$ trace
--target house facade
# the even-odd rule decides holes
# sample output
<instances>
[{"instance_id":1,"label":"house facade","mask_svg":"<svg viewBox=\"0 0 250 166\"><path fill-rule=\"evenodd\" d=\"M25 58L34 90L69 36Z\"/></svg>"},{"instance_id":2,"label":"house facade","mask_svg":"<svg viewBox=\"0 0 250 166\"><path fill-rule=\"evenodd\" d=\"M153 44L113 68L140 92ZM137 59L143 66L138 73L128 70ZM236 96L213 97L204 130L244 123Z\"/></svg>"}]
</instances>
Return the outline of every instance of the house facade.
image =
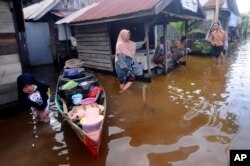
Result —
<instances>
[{"instance_id":1,"label":"house facade","mask_svg":"<svg viewBox=\"0 0 250 166\"><path fill-rule=\"evenodd\" d=\"M150 67L152 50L155 46L155 33L154 29L155 25L162 25L166 28L167 24L172 21L185 21L193 19L204 19L205 17L200 5L198 1L176 0L122 0L118 1L114 0L104 0L92 5L87 9L83 9L55 23L58 24L70 24L71 27L74 27L77 44L78 58L85 60L85 66L90 68L113 72L114 70L114 62L115 46L118 35L121 29L127 29L131 31L131 39L134 41L142 41L145 36L149 39L146 46L137 53L142 57L141 60L147 67L148 73L150 73ZM164 35L166 36L165 31L164 29Z\"/></svg>"},{"instance_id":2,"label":"house facade","mask_svg":"<svg viewBox=\"0 0 250 166\"><path fill-rule=\"evenodd\" d=\"M26 41L28 49L28 56L29 61L27 66L33 66L42 65L46 64L59 63L75 56L75 51L71 43L71 36L75 35L71 33L72 31L69 26L65 25L56 25L55 22L80 9L92 4L96 0L45 0L40 2L33 4L24 8L24 14L26 30Z\"/></svg>"}]
</instances>

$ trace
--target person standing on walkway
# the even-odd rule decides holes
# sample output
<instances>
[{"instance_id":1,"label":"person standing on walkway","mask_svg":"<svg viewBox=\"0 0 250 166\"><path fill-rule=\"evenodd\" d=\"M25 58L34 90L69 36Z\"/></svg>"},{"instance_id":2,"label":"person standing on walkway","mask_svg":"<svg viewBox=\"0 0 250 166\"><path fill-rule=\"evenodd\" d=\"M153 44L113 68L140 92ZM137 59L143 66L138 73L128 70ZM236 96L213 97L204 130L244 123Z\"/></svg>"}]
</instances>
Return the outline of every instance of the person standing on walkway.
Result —
<instances>
[{"instance_id":1,"label":"person standing on walkway","mask_svg":"<svg viewBox=\"0 0 250 166\"><path fill-rule=\"evenodd\" d=\"M223 54L225 41L226 39L226 35L224 31L222 29L219 22L214 22L212 27L212 31L210 37L210 41L212 45L212 54L216 59L217 64L223 64L224 62L224 54Z\"/></svg>"},{"instance_id":2,"label":"person standing on walkway","mask_svg":"<svg viewBox=\"0 0 250 166\"><path fill-rule=\"evenodd\" d=\"M21 109L27 109L31 108L34 116L35 116L36 120L47 122L48 120L48 114L50 93L49 86L46 84L42 82L36 80L31 74L27 73L22 73L24 74L19 75L17 79L18 95L18 100L20 108Z\"/></svg>"},{"instance_id":3,"label":"person standing on walkway","mask_svg":"<svg viewBox=\"0 0 250 166\"><path fill-rule=\"evenodd\" d=\"M131 86L135 79L135 76L132 67L133 62L133 58L135 55L136 49L140 49L143 45L143 44L147 42L147 40L145 37L144 41L138 42L134 42L130 40L130 31L125 29L124 29L120 31L117 41L116 46L115 65L116 75L117 73L120 84L120 92L123 92Z\"/></svg>"}]
</instances>

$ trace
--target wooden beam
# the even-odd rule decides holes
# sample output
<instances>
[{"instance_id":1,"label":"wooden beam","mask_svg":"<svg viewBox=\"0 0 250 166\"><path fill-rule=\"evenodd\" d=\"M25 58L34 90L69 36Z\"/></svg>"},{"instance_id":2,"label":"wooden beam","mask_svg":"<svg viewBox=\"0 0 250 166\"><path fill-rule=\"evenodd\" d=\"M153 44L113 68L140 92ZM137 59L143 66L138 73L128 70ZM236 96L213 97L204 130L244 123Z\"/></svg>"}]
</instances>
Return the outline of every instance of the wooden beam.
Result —
<instances>
[{"instance_id":1,"label":"wooden beam","mask_svg":"<svg viewBox=\"0 0 250 166\"><path fill-rule=\"evenodd\" d=\"M220 0L216 0L215 9L215 18L213 18L217 21L218 21L219 15L219 10L220 6L219 8L220 4Z\"/></svg>"},{"instance_id":2,"label":"wooden beam","mask_svg":"<svg viewBox=\"0 0 250 166\"><path fill-rule=\"evenodd\" d=\"M76 37L80 38L84 38L84 37L86 38L93 37L91 38L95 37L93 38L98 37L108 37L108 34L106 33L80 33L75 35L77 36Z\"/></svg>"},{"instance_id":3,"label":"wooden beam","mask_svg":"<svg viewBox=\"0 0 250 166\"><path fill-rule=\"evenodd\" d=\"M111 55L107 55L97 54L93 54L87 53L89 54L85 53L79 53L79 56L89 57L96 58L105 59L109 59Z\"/></svg>"},{"instance_id":4,"label":"wooden beam","mask_svg":"<svg viewBox=\"0 0 250 166\"><path fill-rule=\"evenodd\" d=\"M147 40L146 44L146 48L147 54L146 52L147 56L148 69L148 73L150 77L151 75L151 71L150 60L151 62L149 51L149 35L148 37L149 29L149 25L150 24L146 23L144 25L145 36Z\"/></svg>"},{"instance_id":5,"label":"wooden beam","mask_svg":"<svg viewBox=\"0 0 250 166\"><path fill-rule=\"evenodd\" d=\"M110 50L109 46L100 46L96 45L88 46L84 46L80 44L79 43L77 47L78 49L82 49L85 50L83 49L90 50L97 50L104 51L102 50L106 51L109 51Z\"/></svg>"},{"instance_id":6,"label":"wooden beam","mask_svg":"<svg viewBox=\"0 0 250 166\"><path fill-rule=\"evenodd\" d=\"M167 54L166 56L167 50L166 46L167 42L167 28L165 23L163 26L163 35L165 43L164 45L165 49L164 56L164 64L165 62L164 71L165 69L164 74L168 73L167 72L168 67L167 64Z\"/></svg>"},{"instance_id":7,"label":"wooden beam","mask_svg":"<svg viewBox=\"0 0 250 166\"><path fill-rule=\"evenodd\" d=\"M100 63L107 64L111 64L111 63L110 59L99 58L91 57L90 57L79 55L79 59L82 59L84 61L88 61Z\"/></svg>"},{"instance_id":8,"label":"wooden beam","mask_svg":"<svg viewBox=\"0 0 250 166\"><path fill-rule=\"evenodd\" d=\"M188 20L185 20L185 35L187 39L188 31ZM185 47L185 55L186 63L188 59L187 50L187 42L186 40Z\"/></svg>"},{"instance_id":9,"label":"wooden beam","mask_svg":"<svg viewBox=\"0 0 250 166\"><path fill-rule=\"evenodd\" d=\"M18 54L11 54L7 55L2 55L0 58L0 65L4 65L9 64L18 63L19 62L19 58Z\"/></svg>"},{"instance_id":10,"label":"wooden beam","mask_svg":"<svg viewBox=\"0 0 250 166\"><path fill-rule=\"evenodd\" d=\"M106 41L110 39L107 37L101 37L91 38L85 37L81 38L83 37L79 38L77 35L77 42L86 42L93 41L91 42L98 41Z\"/></svg>"},{"instance_id":11,"label":"wooden beam","mask_svg":"<svg viewBox=\"0 0 250 166\"><path fill-rule=\"evenodd\" d=\"M110 51L106 51L92 50L80 49L76 49L78 50L78 53L87 53L100 54L107 55L111 55Z\"/></svg>"}]
</instances>

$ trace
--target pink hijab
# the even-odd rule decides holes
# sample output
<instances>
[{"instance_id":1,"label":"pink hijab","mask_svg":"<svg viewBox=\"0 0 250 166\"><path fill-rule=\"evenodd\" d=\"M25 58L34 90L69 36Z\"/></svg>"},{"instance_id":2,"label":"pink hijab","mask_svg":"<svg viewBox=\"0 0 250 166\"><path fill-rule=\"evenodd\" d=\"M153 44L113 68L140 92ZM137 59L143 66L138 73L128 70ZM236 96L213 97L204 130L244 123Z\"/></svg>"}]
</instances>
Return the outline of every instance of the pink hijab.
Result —
<instances>
[{"instance_id":1,"label":"pink hijab","mask_svg":"<svg viewBox=\"0 0 250 166\"><path fill-rule=\"evenodd\" d=\"M130 40L129 41L128 34L131 32L125 29L124 29L120 31L117 41L116 46L116 55L120 53L121 53L127 56L133 57L135 55L136 47L136 43ZM117 57L115 57L115 61L117 61Z\"/></svg>"}]
</instances>

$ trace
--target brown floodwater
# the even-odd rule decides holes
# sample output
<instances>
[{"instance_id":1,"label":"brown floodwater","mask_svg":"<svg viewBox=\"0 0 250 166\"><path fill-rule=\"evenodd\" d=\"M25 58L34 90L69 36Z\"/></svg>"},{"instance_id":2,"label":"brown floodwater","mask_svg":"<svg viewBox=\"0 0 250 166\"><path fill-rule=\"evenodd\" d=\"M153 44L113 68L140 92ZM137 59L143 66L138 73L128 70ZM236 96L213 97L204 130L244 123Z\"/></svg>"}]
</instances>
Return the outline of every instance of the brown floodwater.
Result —
<instances>
[{"instance_id":1,"label":"brown floodwater","mask_svg":"<svg viewBox=\"0 0 250 166\"><path fill-rule=\"evenodd\" d=\"M164 166L196 166L200 165L207 166L227 166L229 162L229 149L250 149L249 121L250 117L250 58L249 54L250 48L250 39L229 53L225 60L225 65L217 66L212 58L207 56L190 56L187 65L178 67L166 75L152 75L152 83L135 82L129 90L121 94L119 92L117 78L111 75L97 74L98 78L104 87L107 95L107 116L105 120L100 154L97 160L93 159L84 146L65 121L57 116L56 112L52 112L50 123L34 123L29 111L19 113L0 119L0 129L1 133L0 144L0 165L13 166L27 166L31 165L52 166L58 165L63 166L69 165L74 166ZM31 71L51 84L54 89L57 75L53 68L43 69L39 69Z\"/></svg>"}]
</instances>

